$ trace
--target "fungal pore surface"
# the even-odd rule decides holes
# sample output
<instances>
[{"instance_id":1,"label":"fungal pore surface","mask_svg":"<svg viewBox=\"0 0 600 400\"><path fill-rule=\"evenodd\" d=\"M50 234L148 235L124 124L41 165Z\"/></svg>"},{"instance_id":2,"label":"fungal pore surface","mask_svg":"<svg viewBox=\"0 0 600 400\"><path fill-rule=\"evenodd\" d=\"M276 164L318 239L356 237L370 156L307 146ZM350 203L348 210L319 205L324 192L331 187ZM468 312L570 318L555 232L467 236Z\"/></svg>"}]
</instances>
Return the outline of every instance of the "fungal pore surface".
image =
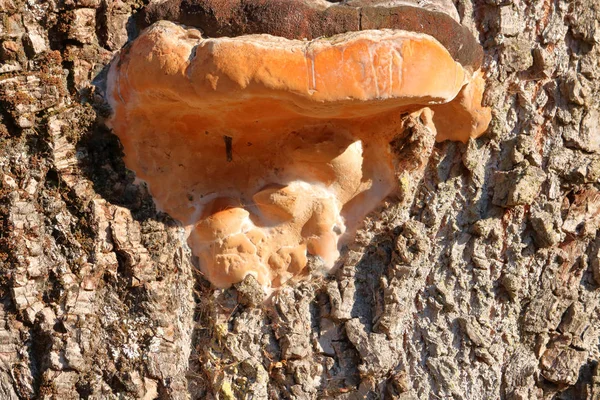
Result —
<instances>
[{"instance_id":1,"label":"fungal pore surface","mask_svg":"<svg viewBox=\"0 0 600 400\"><path fill-rule=\"evenodd\" d=\"M265 34L253 34L234 37L204 38L199 30L161 20L149 27L116 57L110 68L107 91L113 113L109 124L123 143L126 165L147 183L158 207L185 225L189 244L205 276L217 287L226 287L252 274L267 291L303 273L310 257L319 257L326 270L333 268L344 244L351 240L362 219L398 188L399 164L389 144L405 131L404 116L418 112L438 139L466 140L484 133L490 119L490 111L480 105L484 84L477 63L462 65L439 40L428 34L398 29L373 29L308 40L291 39Z\"/></svg>"}]
</instances>

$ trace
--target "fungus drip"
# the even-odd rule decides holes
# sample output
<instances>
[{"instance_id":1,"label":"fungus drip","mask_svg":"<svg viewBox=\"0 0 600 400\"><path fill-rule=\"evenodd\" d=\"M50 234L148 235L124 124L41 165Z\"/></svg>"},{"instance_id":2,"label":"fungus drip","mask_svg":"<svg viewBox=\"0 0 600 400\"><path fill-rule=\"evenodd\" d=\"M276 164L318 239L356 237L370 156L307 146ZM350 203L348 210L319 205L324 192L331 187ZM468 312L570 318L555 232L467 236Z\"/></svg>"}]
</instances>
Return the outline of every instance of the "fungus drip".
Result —
<instances>
[{"instance_id":1,"label":"fungus drip","mask_svg":"<svg viewBox=\"0 0 600 400\"><path fill-rule=\"evenodd\" d=\"M162 20L149 27L114 59L108 77L108 96L114 112L109 124L123 142L126 165L147 183L158 207L185 225L188 241L206 277L217 287L227 287L252 273L265 289L274 288L301 274L311 256L320 258L326 270L333 268L343 244L351 240L362 219L398 188L396 162L389 143L405 131L402 115L421 112L436 139L466 140L484 133L490 119L490 111L480 106L484 84L477 65L462 65L433 35L397 29L364 30L306 41L256 33L237 37L203 38L200 31Z\"/></svg>"}]
</instances>

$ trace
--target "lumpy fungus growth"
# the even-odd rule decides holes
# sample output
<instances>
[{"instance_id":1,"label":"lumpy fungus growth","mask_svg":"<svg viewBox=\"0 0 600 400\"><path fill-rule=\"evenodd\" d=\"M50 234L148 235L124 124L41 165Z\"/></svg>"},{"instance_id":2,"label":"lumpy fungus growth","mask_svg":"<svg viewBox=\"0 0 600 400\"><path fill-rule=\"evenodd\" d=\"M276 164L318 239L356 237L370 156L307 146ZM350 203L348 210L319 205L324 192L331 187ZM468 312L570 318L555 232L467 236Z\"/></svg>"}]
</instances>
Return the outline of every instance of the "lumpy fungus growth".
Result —
<instances>
[{"instance_id":1,"label":"lumpy fungus growth","mask_svg":"<svg viewBox=\"0 0 600 400\"><path fill-rule=\"evenodd\" d=\"M342 245L351 239L361 220L397 188L397 164L389 143L404 129L402 115L423 111L433 121L428 126L437 132L437 139L466 141L485 132L490 119L490 110L481 106L484 81L479 70L481 57L461 54L455 42L473 42L473 38L451 17L443 23L453 24L455 38L402 29L370 29L305 40L265 34L245 34L235 37L204 38L199 30L161 20L149 27L114 59L108 76L108 97L113 110L110 125L123 143L126 165L148 184L157 206L185 225L189 243L206 277L217 287L226 287L252 274L265 289L278 287L304 270L309 257L319 257L327 270L333 268ZM402 6L423 18L443 13ZM444 41L455 47L451 54Z\"/></svg>"}]
</instances>

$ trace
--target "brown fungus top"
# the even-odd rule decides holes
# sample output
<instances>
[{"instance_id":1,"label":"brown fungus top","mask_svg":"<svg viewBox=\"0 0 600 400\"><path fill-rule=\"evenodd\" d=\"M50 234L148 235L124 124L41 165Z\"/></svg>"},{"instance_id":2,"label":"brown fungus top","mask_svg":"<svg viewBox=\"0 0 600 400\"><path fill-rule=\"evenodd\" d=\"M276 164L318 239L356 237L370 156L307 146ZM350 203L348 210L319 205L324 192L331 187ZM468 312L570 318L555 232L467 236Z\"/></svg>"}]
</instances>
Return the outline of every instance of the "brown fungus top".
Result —
<instances>
[{"instance_id":1,"label":"brown fungus top","mask_svg":"<svg viewBox=\"0 0 600 400\"><path fill-rule=\"evenodd\" d=\"M431 35L403 30L368 30L303 41L268 35L247 35L231 38L203 38L198 30L163 21L150 26L110 66L108 92L114 112L110 124L123 143L126 163L149 187L157 206L182 222L187 229L189 242L207 278L217 287L226 287L252 273L265 288L277 287L302 272L311 256L320 259L326 270L333 268L343 243L351 239L363 217L397 188L397 163L388 144L406 129L401 114L420 113L438 139L467 140L484 132L490 120L489 110L480 106L484 83L480 74L456 61L447 48Z\"/></svg>"},{"instance_id":2,"label":"brown fungus top","mask_svg":"<svg viewBox=\"0 0 600 400\"><path fill-rule=\"evenodd\" d=\"M206 37L232 37L253 34L268 34L289 39L305 39L310 40L354 31L367 30L392 29L423 33L432 36L446 48L455 60L474 71L480 68L483 56L482 48L469 30L458 23L458 14L452 0L350 0L339 2L334 2L323 0L166 0L150 4L138 15L138 27L144 28L159 20L167 20L198 28Z\"/></svg>"}]
</instances>

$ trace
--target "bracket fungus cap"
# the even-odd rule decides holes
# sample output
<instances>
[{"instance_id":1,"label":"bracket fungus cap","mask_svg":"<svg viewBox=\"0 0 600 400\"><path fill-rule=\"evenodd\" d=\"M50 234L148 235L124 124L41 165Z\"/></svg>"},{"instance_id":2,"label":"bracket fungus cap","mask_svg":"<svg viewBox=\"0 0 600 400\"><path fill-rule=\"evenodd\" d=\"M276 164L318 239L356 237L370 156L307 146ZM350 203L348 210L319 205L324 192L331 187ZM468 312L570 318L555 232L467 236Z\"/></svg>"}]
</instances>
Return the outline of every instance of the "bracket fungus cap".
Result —
<instances>
[{"instance_id":1,"label":"bracket fungus cap","mask_svg":"<svg viewBox=\"0 0 600 400\"><path fill-rule=\"evenodd\" d=\"M158 207L182 222L188 231L190 245L208 279L217 287L226 287L251 274L267 289L279 286L302 273L310 256L321 258L326 269L333 268L342 245L349 240L366 214L397 189L397 165L389 143L405 131L402 114L427 111L428 129L439 138L465 141L484 132L489 122L489 110L480 106L484 82L480 73L456 60L448 49L431 35L396 29L365 30L309 40L290 39L264 34L253 34L236 37L204 38L199 30L164 21L154 23L116 57L109 70L108 95L114 113L109 123L124 144L126 165L147 183ZM276 0L255 1L265 5Z\"/></svg>"}]
</instances>

